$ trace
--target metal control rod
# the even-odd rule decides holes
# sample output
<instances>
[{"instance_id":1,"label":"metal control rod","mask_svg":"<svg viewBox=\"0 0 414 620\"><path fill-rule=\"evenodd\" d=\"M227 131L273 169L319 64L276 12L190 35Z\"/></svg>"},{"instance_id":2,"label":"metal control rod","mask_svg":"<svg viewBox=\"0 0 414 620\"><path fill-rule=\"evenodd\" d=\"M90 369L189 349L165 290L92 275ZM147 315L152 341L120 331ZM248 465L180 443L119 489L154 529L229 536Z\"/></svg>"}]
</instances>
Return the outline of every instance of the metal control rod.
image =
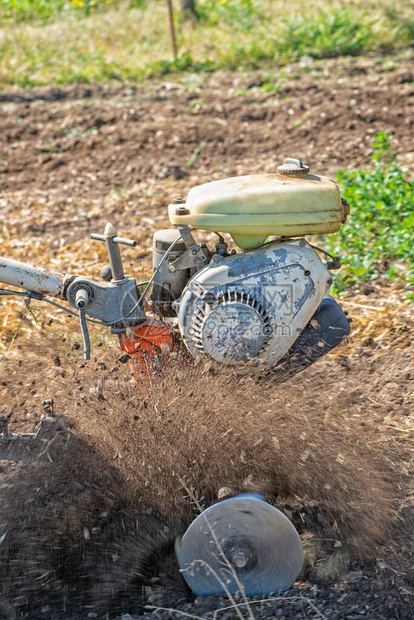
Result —
<instances>
[{"instance_id":1,"label":"metal control rod","mask_svg":"<svg viewBox=\"0 0 414 620\"><path fill-rule=\"evenodd\" d=\"M126 245L131 247L135 247L138 245L138 241L116 236L115 237L111 237L113 243ZM98 234L96 233L92 233L91 235L91 239L96 240L102 241L106 241L107 238L103 235Z\"/></svg>"},{"instance_id":2,"label":"metal control rod","mask_svg":"<svg viewBox=\"0 0 414 620\"><path fill-rule=\"evenodd\" d=\"M109 221L105 228L104 235L94 233L90 234L92 239L106 242L112 276L112 280L115 281L123 280L125 277L119 244L127 245L133 247L137 246L138 242L134 240L129 240L121 237L117 237L117 232L114 226Z\"/></svg>"},{"instance_id":3,"label":"metal control rod","mask_svg":"<svg viewBox=\"0 0 414 620\"><path fill-rule=\"evenodd\" d=\"M35 266L10 259L5 258L0 256L0 282L13 286L36 292L41 294L61 297L64 286L65 276L60 273L51 271L45 268Z\"/></svg>"}]
</instances>

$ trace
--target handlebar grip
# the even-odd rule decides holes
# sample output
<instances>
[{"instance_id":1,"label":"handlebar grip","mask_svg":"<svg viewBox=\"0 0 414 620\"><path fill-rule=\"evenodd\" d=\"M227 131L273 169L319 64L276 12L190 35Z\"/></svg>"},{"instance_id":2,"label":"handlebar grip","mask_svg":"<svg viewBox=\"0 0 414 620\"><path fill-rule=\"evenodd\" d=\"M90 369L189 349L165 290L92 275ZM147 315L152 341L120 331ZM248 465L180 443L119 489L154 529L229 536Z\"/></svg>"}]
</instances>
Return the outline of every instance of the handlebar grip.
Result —
<instances>
[{"instance_id":1,"label":"handlebar grip","mask_svg":"<svg viewBox=\"0 0 414 620\"><path fill-rule=\"evenodd\" d=\"M134 240L130 240L125 238L119 237L113 237L112 240L114 243L121 244L133 247L135 247L138 245L138 241Z\"/></svg>"},{"instance_id":2,"label":"handlebar grip","mask_svg":"<svg viewBox=\"0 0 414 620\"><path fill-rule=\"evenodd\" d=\"M96 240L103 241L107 241L107 239L111 239L113 243L126 245L131 247L135 247L138 245L138 241L134 240L130 240L125 238L115 236L113 237L106 237L102 235L96 233L92 233L91 235L91 239Z\"/></svg>"}]
</instances>

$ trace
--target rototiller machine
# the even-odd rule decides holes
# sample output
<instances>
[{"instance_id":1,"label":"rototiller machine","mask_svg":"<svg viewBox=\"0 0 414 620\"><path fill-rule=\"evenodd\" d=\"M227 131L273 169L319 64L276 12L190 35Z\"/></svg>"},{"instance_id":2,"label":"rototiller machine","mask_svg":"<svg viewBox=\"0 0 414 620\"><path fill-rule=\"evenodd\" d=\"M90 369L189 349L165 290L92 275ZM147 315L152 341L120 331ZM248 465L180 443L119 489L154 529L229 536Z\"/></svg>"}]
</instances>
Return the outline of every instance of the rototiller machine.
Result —
<instances>
[{"instance_id":1,"label":"rototiller machine","mask_svg":"<svg viewBox=\"0 0 414 620\"><path fill-rule=\"evenodd\" d=\"M21 295L27 299L43 300L61 307L46 297L51 296L65 300L72 309L68 311L79 316L86 360L90 358L89 323L105 324L118 336L121 349L129 355L135 382L146 390L148 376L160 371L178 334L193 358L204 358L220 365L229 366L237 373L253 373L259 377L290 375L307 367L336 346L349 334L349 321L336 301L326 293L332 282L330 270L340 268L340 260L306 241L304 237L336 232L349 214L349 207L335 183L328 178L315 175L299 159L286 159L276 173L230 178L211 182L191 189L186 201L178 197L168 208L172 228L155 232L153 240L153 274L149 281L139 284L124 273L119 245L137 246L137 242L119 237L114 227L108 222L103 235L92 233L91 238L106 243L110 263L101 269L102 282L78 275L67 275L0 257L0 282L23 289L19 291L0 289L0 295ZM257 495L249 494L223 499L200 514L176 544L177 560L184 577L196 595L207 595L227 591L248 596L268 594L291 586L302 568L303 556L301 541L294 527L284 514ZM35 435L18 436L8 433L5 421L0 443L0 458L13 458L18 441L31 447L44 432L42 426ZM191 229L214 232L218 235L214 248L196 241ZM230 250L223 233L228 233L238 248ZM324 263L319 253L328 258Z\"/></svg>"}]
</instances>

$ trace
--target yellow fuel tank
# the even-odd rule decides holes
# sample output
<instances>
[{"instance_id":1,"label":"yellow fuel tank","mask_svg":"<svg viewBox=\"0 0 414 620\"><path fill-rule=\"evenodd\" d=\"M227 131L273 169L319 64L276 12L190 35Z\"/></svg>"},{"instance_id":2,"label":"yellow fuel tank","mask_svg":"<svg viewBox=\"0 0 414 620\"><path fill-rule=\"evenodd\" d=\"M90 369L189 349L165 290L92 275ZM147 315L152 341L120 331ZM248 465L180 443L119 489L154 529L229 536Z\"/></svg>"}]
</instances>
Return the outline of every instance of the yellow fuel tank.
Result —
<instances>
[{"instance_id":1,"label":"yellow fuel tank","mask_svg":"<svg viewBox=\"0 0 414 620\"><path fill-rule=\"evenodd\" d=\"M224 179L197 186L189 191L186 203L169 205L169 220L176 225L189 225L197 229L212 231L219 233L229 233L239 248L249 249L261 244L270 236L296 236L324 234L338 231L345 216L338 186L328 178L307 173L303 174L289 173L289 165L284 173L251 175Z\"/></svg>"}]
</instances>

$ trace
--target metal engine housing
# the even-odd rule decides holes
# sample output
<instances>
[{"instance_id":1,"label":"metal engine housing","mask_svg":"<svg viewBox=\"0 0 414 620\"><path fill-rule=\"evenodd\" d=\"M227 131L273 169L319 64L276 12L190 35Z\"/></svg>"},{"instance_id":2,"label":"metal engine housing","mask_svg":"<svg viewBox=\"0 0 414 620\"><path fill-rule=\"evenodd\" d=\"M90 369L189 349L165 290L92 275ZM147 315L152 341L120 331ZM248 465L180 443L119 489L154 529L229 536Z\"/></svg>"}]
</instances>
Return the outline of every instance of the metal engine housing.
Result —
<instances>
[{"instance_id":1,"label":"metal engine housing","mask_svg":"<svg viewBox=\"0 0 414 620\"><path fill-rule=\"evenodd\" d=\"M178 312L178 321L181 334L188 349L196 357L204 356L228 365L240 365L248 363L252 367L274 366L290 348L313 316L331 283L331 276L318 255L304 239L278 241L262 247L226 257L215 255L209 264L194 275L184 289L179 301L174 304Z\"/></svg>"}]
</instances>

